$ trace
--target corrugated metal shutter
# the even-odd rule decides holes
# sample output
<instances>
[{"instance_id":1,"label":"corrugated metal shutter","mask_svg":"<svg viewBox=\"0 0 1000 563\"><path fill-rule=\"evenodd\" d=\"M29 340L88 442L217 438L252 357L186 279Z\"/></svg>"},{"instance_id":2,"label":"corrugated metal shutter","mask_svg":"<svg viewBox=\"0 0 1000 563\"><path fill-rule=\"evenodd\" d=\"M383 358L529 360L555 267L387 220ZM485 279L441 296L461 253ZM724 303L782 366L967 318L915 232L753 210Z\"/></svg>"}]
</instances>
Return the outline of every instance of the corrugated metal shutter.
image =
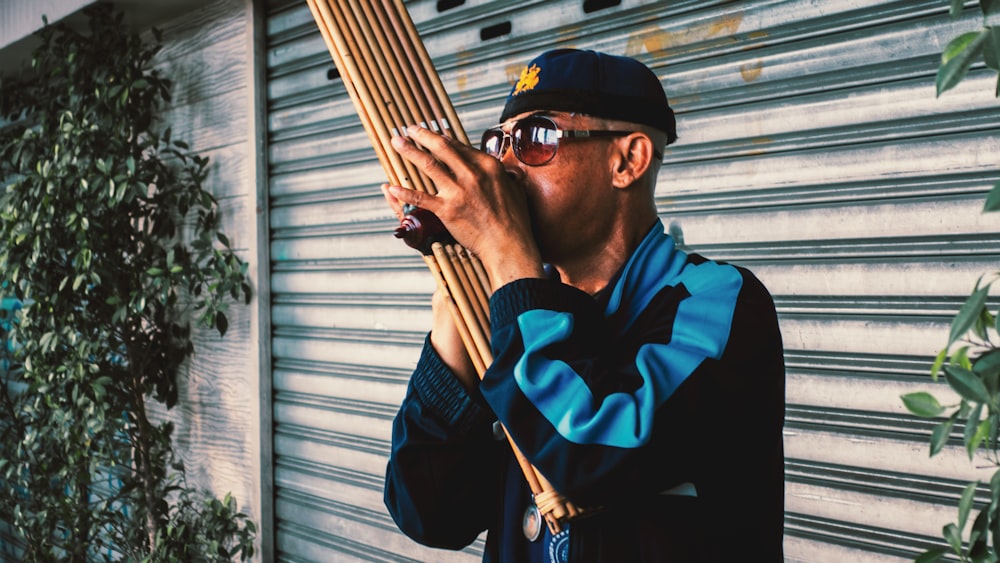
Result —
<instances>
[{"instance_id":1,"label":"corrugated metal shutter","mask_svg":"<svg viewBox=\"0 0 1000 563\"><path fill-rule=\"evenodd\" d=\"M636 56L658 71L679 115L681 141L668 152L658 192L662 215L687 246L709 256L748 265L770 286L778 304L787 351L788 378L786 554L789 561L897 561L911 559L929 545L943 545L939 530L954 517L959 492L966 482L985 475L967 460L958 440L935 459L926 459L931 424L905 414L899 395L929 388L930 359L945 342L948 322L979 274L995 269L1000 243L994 218L979 214L983 196L1000 169L1000 132L991 76L975 69L962 85L936 101L932 84L939 53L952 37L978 26L975 9L952 21L943 0L780 0L758 2L595 0L417 2L407 4L471 137L495 121L510 81L527 58L554 46L577 46ZM381 488L390 424L429 321L428 298L434 286L421 260L387 234L393 226L376 187L384 178L304 3L275 2L268 13L275 442L277 541L279 558L289 560L444 560L449 554L423 550L399 535L381 504ZM454 560L475 561L483 546L478 543Z\"/></svg>"}]
</instances>

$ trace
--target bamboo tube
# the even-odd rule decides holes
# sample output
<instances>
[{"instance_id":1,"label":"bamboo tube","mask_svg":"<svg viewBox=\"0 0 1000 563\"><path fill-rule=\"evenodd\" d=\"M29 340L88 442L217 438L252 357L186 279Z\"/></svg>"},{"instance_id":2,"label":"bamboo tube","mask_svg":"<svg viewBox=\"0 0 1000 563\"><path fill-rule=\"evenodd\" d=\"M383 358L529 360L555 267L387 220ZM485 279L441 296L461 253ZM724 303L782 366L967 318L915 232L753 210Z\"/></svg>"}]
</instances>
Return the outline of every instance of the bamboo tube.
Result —
<instances>
[{"instance_id":1,"label":"bamboo tube","mask_svg":"<svg viewBox=\"0 0 1000 563\"><path fill-rule=\"evenodd\" d=\"M369 64L373 57L370 49L360 34L358 22L349 18L350 14L339 7L341 2L329 2L334 23L346 39L345 46L348 52L357 54L355 68L362 81L355 81L355 85L362 84L371 86L367 99L374 99L372 92L379 94L375 104L368 107L369 115L373 118L377 117L383 128L387 129L394 124L396 129L405 122L393 100L385 95L390 90L377 69L373 70ZM424 181L423 176L417 173L413 165L404 159L400 158L393 162L397 172L409 178L417 190L433 193L430 181ZM379 141L387 146L391 137L387 136ZM395 152L390 145L387 150Z\"/></svg>"},{"instance_id":2,"label":"bamboo tube","mask_svg":"<svg viewBox=\"0 0 1000 563\"><path fill-rule=\"evenodd\" d=\"M443 102L444 116L448 119L448 124L456 133L455 137L466 142L468 138L461 126L460 121L451 103L445 103L449 98L428 54L418 33L416 27L401 0L385 0L385 6L395 8L388 13L395 24L398 19L399 25L398 29L402 29L405 33L400 36L408 39L419 60L419 65L414 66L425 72L434 93L434 98Z\"/></svg>"},{"instance_id":3,"label":"bamboo tube","mask_svg":"<svg viewBox=\"0 0 1000 563\"><path fill-rule=\"evenodd\" d=\"M419 123L468 145L468 139L418 33L401 0L306 0L365 129L390 182L432 194L436 191L432 181L394 151L390 143L392 134L405 134L405 124ZM491 287L482 264L460 245L435 243L425 261L448 298L448 305L477 374L482 378L493 359L489 341L488 303ZM508 441L550 529L558 533L561 519L575 516L580 511L565 500L522 454L508 434Z\"/></svg>"},{"instance_id":4,"label":"bamboo tube","mask_svg":"<svg viewBox=\"0 0 1000 563\"><path fill-rule=\"evenodd\" d=\"M414 87L420 82L411 64L400 64L399 54L405 52L399 37L392 33L385 33L392 27L387 15L380 3L371 3L365 2L360 5L368 18L378 23L372 28L376 35L377 42L386 47L394 56L387 57L387 65L386 70L390 76L401 77L398 81L406 106L411 107L417 116L411 123L420 123L429 128L437 129L435 115L440 115L444 113L432 111L430 102L422 90Z\"/></svg>"},{"instance_id":5,"label":"bamboo tube","mask_svg":"<svg viewBox=\"0 0 1000 563\"><path fill-rule=\"evenodd\" d=\"M470 276L464 260L462 260L456 249L457 245L450 245L444 245L448 262L453 265L460 285L470 291L469 297L469 301L472 307L473 316L466 320L470 324L477 323L480 328L481 332L485 335L489 334L488 307L488 303L484 299L480 299L480 293L476 291L475 284L478 280Z\"/></svg>"},{"instance_id":6,"label":"bamboo tube","mask_svg":"<svg viewBox=\"0 0 1000 563\"><path fill-rule=\"evenodd\" d=\"M444 278L450 289L460 288L464 287L455 266L451 261L444 246L440 243L433 243L432 249L437 260ZM451 292L456 299L456 303L465 323L470 329L477 328L478 324L472 324L476 318L473 306L466 292L453 292ZM492 360L490 345L484 334L481 330L470 330L476 349L481 358ZM492 362L486 361L487 365Z\"/></svg>"}]
</instances>

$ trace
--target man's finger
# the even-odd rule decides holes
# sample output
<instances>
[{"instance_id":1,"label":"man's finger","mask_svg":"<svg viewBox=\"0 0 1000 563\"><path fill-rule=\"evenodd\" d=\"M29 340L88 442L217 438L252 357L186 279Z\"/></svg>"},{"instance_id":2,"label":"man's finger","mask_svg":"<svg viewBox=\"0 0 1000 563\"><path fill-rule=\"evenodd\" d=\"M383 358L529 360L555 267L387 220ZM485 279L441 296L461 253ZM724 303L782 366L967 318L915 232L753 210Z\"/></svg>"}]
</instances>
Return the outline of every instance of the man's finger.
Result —
<instances>
[{"instance_id":1,"label":"man's finger","mask_svg":"<svg viewBox=\"0 0 1000 563\"><path fill-rule=\"evenodd\" d=\"M402 219L404 215L401 202L389 192L389 184L381 184L381 190L385 199L389 205L397 219Z\"/></svg>"},{"instance_id":2,"label":"man's finger","mask_svg":"<svg viewBox=\"0 0 1000 563\"><path fill-rule=\"evenodd\" d=\"M387 188L390 195L403 204L410 204L416 207L425 209L432 212L436 211L437 203L436 198L427 193L398 186L390 185Z\"/></svg>"},{"instance_id":3,"label":"man's finger","mask_svg":"<svg viewBox=\"0 0 1000 563\"><path fill-rule=\"evenodd\" d=\"M437 183L452 177L450 170L435 156L439 154L434 147L441 144L433 141L441 141L438 136L426 130L420 130L430 136L420 135L433 146L426 145L417 138L392 137L391 143L394 149L407 160L416 166L433 181ZM428 150L420 150L420 146L428 147ZM408 132L415 128L408 128Z\"/></svg>"}]
</instances>

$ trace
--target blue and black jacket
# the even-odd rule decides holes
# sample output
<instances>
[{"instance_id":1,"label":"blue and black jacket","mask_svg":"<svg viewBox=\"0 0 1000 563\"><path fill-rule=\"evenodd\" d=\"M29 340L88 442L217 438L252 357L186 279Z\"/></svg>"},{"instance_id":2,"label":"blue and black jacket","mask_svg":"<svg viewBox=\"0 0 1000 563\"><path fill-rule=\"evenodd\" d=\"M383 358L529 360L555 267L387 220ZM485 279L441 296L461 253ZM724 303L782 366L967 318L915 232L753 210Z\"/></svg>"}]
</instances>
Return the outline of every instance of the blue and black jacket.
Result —
<instances>
[{"instance_id":1,"label":"blue and black jacket","mask_svg":"<svg viewBox=\"0 0 1000 563\"><path fill-rule=\"evenodd\" d=\"M436 355L428 339L395 422L385 488L386 505L402 532L426 545L459 550L489 529L484 561L525 562L532 548L521 533L520 516L531 497L505 442L495 439L493 422L501 421L523 454L566 497L592 515L571 522L570 561L778 561L782 560L784 376L782 346L773 301L764 286L747 270L680 251L658 222L609 286L595 297L554 280L522 279L498 289L490 299L493 361L476 393L468 393ZM681 489L695 494L672 494Z\"/></svg>"}]
</instances>

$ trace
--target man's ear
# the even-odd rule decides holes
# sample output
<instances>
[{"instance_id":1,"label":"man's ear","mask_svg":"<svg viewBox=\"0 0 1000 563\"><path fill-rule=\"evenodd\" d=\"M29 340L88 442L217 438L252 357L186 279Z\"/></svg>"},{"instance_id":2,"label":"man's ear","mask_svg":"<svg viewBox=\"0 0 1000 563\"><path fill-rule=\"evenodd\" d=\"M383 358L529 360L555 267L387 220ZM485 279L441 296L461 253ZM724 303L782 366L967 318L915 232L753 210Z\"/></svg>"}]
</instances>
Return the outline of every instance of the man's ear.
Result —
<instances>
[{"instance_id":1,"label":"man's ear","mask_svg":"<svg viewBox=\"0 0 1000 563\"><path fill-rule=\"evenodd\" d=\"M615 144L612 175L612 185L616 188L623 189L630 186L643 176L651 165L654 157L653 143L651 138L642 132L634 132L619 139Z\"/></svg>"}]
</instances>

